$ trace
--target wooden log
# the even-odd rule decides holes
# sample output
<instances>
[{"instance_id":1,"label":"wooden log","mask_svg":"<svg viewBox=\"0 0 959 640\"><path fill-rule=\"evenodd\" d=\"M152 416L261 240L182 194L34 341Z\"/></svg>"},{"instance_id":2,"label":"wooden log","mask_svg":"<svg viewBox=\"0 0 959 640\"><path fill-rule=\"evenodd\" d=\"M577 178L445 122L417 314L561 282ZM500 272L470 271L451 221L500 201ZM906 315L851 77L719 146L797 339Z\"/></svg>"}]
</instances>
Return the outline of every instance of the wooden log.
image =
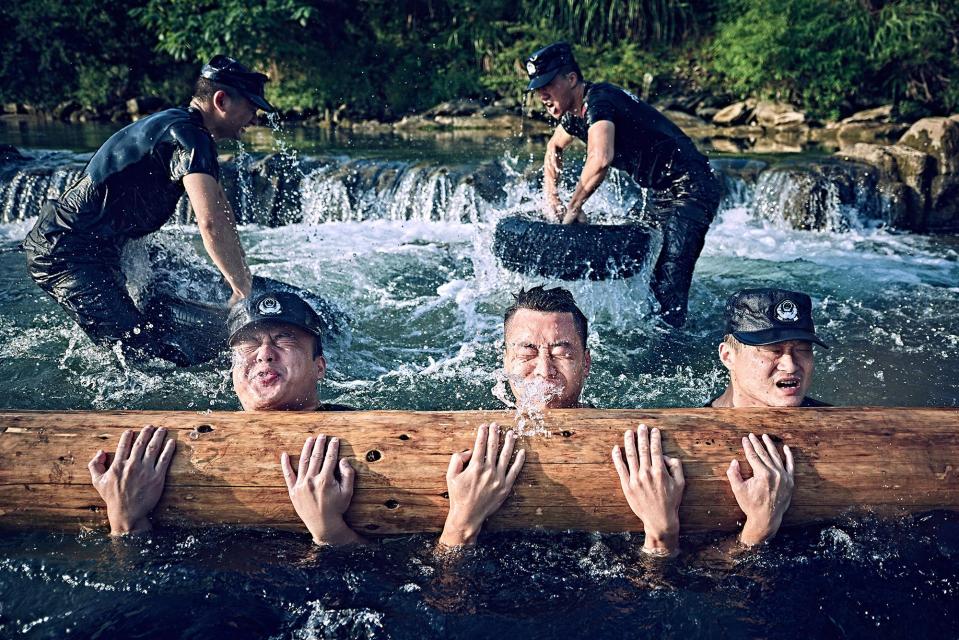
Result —
<instances>
[{"instance_id":1,"label":"wooden log","mask_svg":"<svg viewBox=\"0 0 959 640\"><path fill-rule=\"evenodd\" d=\"M321 433L341 437L341 455L353 458L357 472L356 491L346 520L364 534L391 534L440 531L447 511L445 473L451 453L471 447L478 424L494 421L504 427L513 427L513 415L505 412L318 412L202 413L180 412L36 412L0 412L0 526L68 529L105 523L104 505L90 483L86 463L99 448L113 452L121 431L150 424L167 427L178 443L164 495L153 517L157 523L228 524L303 529L290 503L277 460L284 449L296 459L306 436ZM892 515L942 508L959 510L959 410L928 408L829 408L793 410L767 409L564 410L548 412L534 434L521 437L518 445L527 450L527 461L512 495L488 524L489 529L541 528L610 531L642 530L624 499L609 455L613 445L622 443L622 432L641 423L663 430L665 453L682 458L688 484L680 513L683 531L736 530L743 518L726 481L725 470L734 457L745 463L740 438L747 433L770 433L790 445L796 459L796 488L786 525L827 520L850 508L867 507Z\"/></svg>"}]
</instances>

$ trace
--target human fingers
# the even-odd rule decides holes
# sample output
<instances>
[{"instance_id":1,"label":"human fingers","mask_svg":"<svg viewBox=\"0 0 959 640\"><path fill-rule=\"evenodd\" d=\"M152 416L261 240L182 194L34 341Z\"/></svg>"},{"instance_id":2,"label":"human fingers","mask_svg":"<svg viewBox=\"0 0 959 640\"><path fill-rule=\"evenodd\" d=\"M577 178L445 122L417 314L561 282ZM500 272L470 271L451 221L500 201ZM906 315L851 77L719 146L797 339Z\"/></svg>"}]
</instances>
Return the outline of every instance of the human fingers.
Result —
<instances>
[{"instance_id":1,"label":"human fingers","mask_svg":"<svg viewBox=\"0 0 959 640\"><path fill-rule=\"evenodd\" d=\"M794 461L791 449L788 445L784 445L783 449L785 457L785 468L790 477L794 476Z\"/></svg>"},{"instance_id":2,"label":"human fingers","mask_svg":"<svg viewBox=\"0 0 959 640\"><path fill-rule=\"evenodd\" d=\"M131 430L125 430L121 435L117 446L117 450L114 458L114 462L124 462L129 458L133 439L133 434Z\"/></svg>"},{"instance_id":3,"label":"human fingers","mask_svg":"<svg viewBox=\"0 0 959 640\"><path fill-rule=\"evenodd\" d=\"M342 491L346 494L351 496L353 492L355 476L355 471L349 461L344 458L339 461Z\"/></svg>"},{"instance_id":4,"label":"human fingers","mask_svg":"<svg viewBox=\"0 0 959 640\"><path fill-rule=\"evenodd\" d=\"M650 464L649 437L648 430L645 424L640 424L637 433L639 469L642 472L650 468Z\"/></svg>"},{"instance_id":5,"label":"human fingers","mask_svg":"<svg viewBox=\"0 0 959 640\"><path fill-rule=\"evenodd\" d=\"M663 461L670 475L678 486L685 486L685 480L683 468L681 460L676 457L662 456Z\"/></svg>"},{"instance_id":6,"label":"human fingers","mask_svg":"<svg viewBox=\"0 0 959 640\"><path fill-rule=\"evenodd\" d=\"M506 475L506 483L508 488L512 488L525 462L525 449L521 449L517 451L515 459L510 467L508 472Z\"/></svg>"},{"instance_id":7,"label":"human fingers","mask_svg":"<svg viewBox=\"0 0 959 640\"><path fill-rule=\"evenodd\" d=\"M166 473L171 462L176 448L176 442L174 438L168 437L156 462L156 470L162 474Z\"/></svg>"},{"instance_id":8,"label":"human fingers","mask_svg":"<svg viewBox=\"0 0 959 640\"><path fill-rule=\"evenodd\" d=\"M773 463L759 438L752 433L750 433L748 437L757 456L769 467L774 467Z\"/></svg>"},{"instance_id":9,"label":"human fingers","mask_svg":"<svg viewBox=\"0 0 959 640\"><path fill-rule=\"evenodd\" d=\"M155 468L157 458L162 448L162 444L167 434L166 429L161 427L155 431L146 446L143 459L146 464Z\"/></svg>"},{"instance_id":10,"label":"human fingers","mask_svg":"<svg viewBox=\"0 0 959 640\"><path fill-rule=\"evenodd\" d=\"M90 472L92 481L95 485L106 471L105 461L107 457L105 452L102 450L98 450L88 463L88 468Z\"/></svg>"},{"instance_id":11,"label":"human fingers","mask_svg":"<svg viewBox=\"0 0 959 640\"><path fill-rule=\"evenodd\" d=\"M314 443L314 438L311 436L306 439L302 448L298 463L298 468L297 477L303 477L306 475Z\"/></svg>"},{"instance_id":12,"label":"human fingers","mask_svg":"<svg viewBox=\"0 0 959 640\"><path fill-rule=\"evenodd\" d=\"M738 460L733 460L727 469L726 474L734 494L738 496L741 489L745 482L742 477Z\"/></svg>"},{"instance_id":13,"label":"human fingers","mask_svg":"<svg viewBox=\"0 0 959 640\"><path fill-rule=\"evenodd\" d=\"M499 455L499 458L497 468L500 473L506 473L515 445L516 439L516 435L513 430L509 430L505 435L502 450Z\"/></svg>"},{"instance_id":14,"label":"human fingers","mask_svg":"<svg viewBox=\"0 0 959 640\"><path fill-rule=\"evenodd\" d=\"M292 491L297 479L297 476L293 470L288 453L282 451L280 458L281 467L285 482L289 490Z\"/></svg>"},{"instance_id":15,"label":"human fingers","mask_svg":"<svg viewBox=\"0 0 959 640\"><path fill-rule=\"evenodd\" d=\"M622 485L625 491L629 481L629 470L626 463L623 458L622 449L617 445L612 448L612 457L614 466L620 479Z\"/></svg>"},{"instance_id":16,"label":"human fingers","mask_svg":"<svg viewBox=\"0 0 959 640\"><path fill-rule=\"evenodd\" d=\"M497 458L499 443L499 426L495 423L490 423L487 441L487 447L485 461L488 466L495 466Z\"/></svg>"},{"instance_id":17,"label":"human fingers","mask_svg":"<svg viewBox=\"0 0 959 640\"><path fill-rule=\"evenodd\" d=\"M765 449L772 463L778 470L783 471L784 469L783 463L778 451L775 443L768 434L763 434L762 438L762 442L765 446Z\"/></svg>"},{"instance_id":18,"label":"human fingers","mask_svg":"<svg viewBox=\"0 0 959 640\"><path fill-rule=\"evenodd\" d=\"M462 472L468 459L468 452L462 453L454 453L451 457L446 476L448 481L452 480Z\"/></svg>"},{"instance_id":19,"label":"human fingers","mask_svg":"<svg viewBox=\"0 0 959 640\"><path fill-rule=\"evenodd\" d=\"M151 440L155 430L153 426L147 424L140 432L137 436L132 446L130 453L130 457L133 461L138 462L142 460L148 442Z\"/></svg>"},{"instance_id":20,"label":"human fingers","mask_svg":"<svg viewBox=\"0 0 959 640\"><path fill-rule=\"evenodd\" d=\"M650 459L650 468L654 473L663 471L664 463L662 451L661 433L659 429L654 427L650 433L649 453Z\"/></svg>"},{"instance_id":21,"label":"human fingers","mask_svg":"<svg viewBox=\"0 0 959 640\"><path fill-rule=\"evenodd\" d=\"M752 468L753 472L754 476L758 470L766 466L755 450L752 440L748 437L744 437L742 440L744 452L747 460Z\"/></svg>"},{"instance_id":22,"label":"human fingers","mask_svg":"<svg viewBox=\"0 0 959 640\"><path fill-rule=\"evenodd\" d=\"M639 467L638 456L636 446L636 437L631 430L627 430L624 434L624 445L629 473L632 478L639 474Z\"/></svg>"},{"instance_id":23,"label":"human fingers","mask_svg":"<svg viewBox=\"0 0 959 640\"><path fill-rule=\"evenodd\" d=\"M332 437L327 448L320 473L326 480L330 481L334 479L334 471L338 462L339 444L339 438Z\"/></svg>"},{"instance_id":24,"label":"human fingers","mask_svg":"<svg viewBox=\"0 0 959 640\"><path fill-rule=\"evenodd\" d=\"M476 438L472 452L472 460L480 462L480 463L485 460L488 432L488 426L485 424L481 424L478 428Z\"/></svg>"},{"instance_id":25,"label":"human fingers","mask_svg":"<svg viewBox=\"0 0 959 640\"><path fill-rule=\"evenodd\" d=\"M309 463L306 473L308 479L316 476L320 469L326 445L327 438L325 434L319 434L315 439L312 450L310 454Z\"/></svg>"}]
</instances>

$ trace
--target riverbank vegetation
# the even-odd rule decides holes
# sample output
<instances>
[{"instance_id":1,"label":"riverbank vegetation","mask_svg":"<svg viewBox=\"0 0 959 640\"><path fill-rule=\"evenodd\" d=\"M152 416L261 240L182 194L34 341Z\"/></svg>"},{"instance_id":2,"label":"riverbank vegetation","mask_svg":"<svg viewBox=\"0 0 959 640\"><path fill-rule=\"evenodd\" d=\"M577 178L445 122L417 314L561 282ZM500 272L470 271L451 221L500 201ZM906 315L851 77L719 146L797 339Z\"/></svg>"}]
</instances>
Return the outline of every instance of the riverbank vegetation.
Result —
<instances>
[{"instance_id":1,"label":"riverbank vegetation","mask_svg":"<svg viewBox=\"0 0 959 640\"><path fill-rule=\"evenodd\" d=\"M704 105L719 107L747 97L790 101L817 119L832 119L872 106L891 103L906 118L959 111L959 4L952 0L498 0L73 0L34 0L28 3L4 3L0 11L0 102L27 105L65 117L67 111L87 110L103 118L125 114L128 99L148 96L173 105L187 99L198 65L216 53L227 52L272 76L267 96L283 110L304 114L345 113L354 118L396 119L456 97L520 104L525 82L523 59L536 48L560 39L573 43L586 77L618 83L649 99L688 109Z\"/></svg>"}]
</instances>

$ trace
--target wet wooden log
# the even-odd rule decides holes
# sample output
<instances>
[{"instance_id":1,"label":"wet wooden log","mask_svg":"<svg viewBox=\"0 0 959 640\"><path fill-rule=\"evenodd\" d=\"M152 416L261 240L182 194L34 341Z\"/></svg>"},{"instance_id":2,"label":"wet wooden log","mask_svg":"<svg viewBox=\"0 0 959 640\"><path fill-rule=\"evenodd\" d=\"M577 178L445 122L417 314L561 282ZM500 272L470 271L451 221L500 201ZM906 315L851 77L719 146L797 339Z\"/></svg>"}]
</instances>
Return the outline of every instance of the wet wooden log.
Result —
<instances>
[{"instance_id":1,"label":"wet wooden log","mask_svg":"<svg viewBox=\"0 0 959 640\"><path fill-rule=\"evenodd\" d=\"M514 426L513 414L503 412L376 412L242 413L136 412L0 412L0 527L39 527L69 530L106 523L103 504L91 485L86 463L99 448L113 452L122 430L150 424L167 427L178 443L164 495L154 515L155 522L303 528L288 499L278 460L284 449L296 460L306 436L322 433L342 438L342 454L353 459L358 481L347 521L366 535L439 531L447 511L445 473L451 453L471 447L478 424L494 421L506 428ZM868 507L888 515L959 507L959 410L927 408L833 408L792 410L723 410L691 409L641 410L570 410L549 412L540 424L528 422L518 444L527 450L527 461L512 495L488 524L489 529L531 528L623 531L643 528L626 504L610 456L611 447L622 442L622 432L643 423L663 430L665 453L682 458L687 482L681 513L683 531L734 530L743 520L724 475L733 457L745 463L739 439L747 433L769 433L792 447L796 460L796 488L786 525L828 520L851 508Z\"/></svg>"}]
</instances>

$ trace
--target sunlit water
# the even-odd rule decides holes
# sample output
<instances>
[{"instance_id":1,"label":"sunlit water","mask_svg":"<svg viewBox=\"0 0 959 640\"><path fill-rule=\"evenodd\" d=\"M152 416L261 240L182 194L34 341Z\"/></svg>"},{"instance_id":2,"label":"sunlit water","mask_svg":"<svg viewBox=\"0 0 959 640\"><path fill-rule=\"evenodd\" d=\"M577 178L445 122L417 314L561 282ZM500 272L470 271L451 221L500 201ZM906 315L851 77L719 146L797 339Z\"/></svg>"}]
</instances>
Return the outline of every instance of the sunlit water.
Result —
<instances>
[{"instance_id":1,"label":"sunlit water","mask_svg":"<svg viewBox=\"0 0 959 640\"><path fill-rule=\"evenodd\" d=\"M688 555L664 567L649 565L638 552L642 537L536 533L488 536L484 547L451 568L433 559L429 536L383 542L362 550L313 550L306 534L233 531L161 531L144 541L110 545L98 532L75 537L19 532L0 536L0 637L394 637L484 637L506 633L521 637L752 636L796 637L949 636L955 629L957 525L953 516L936 515L892 523L862 517L786 533L767 549L728 563L708 554L709 541L687 541ZM757 214L749 203L730 200L713 225L694 279L687 327L671 331L652 316L645 279L568 284L590 321L589 342L594 364L583 399L598 407L698 406L723 388L726 378L716 356L724 298L739 288L773 285L807 291L813 298L820 332L834 348L817 352L814 395L839 405L959 406L959 245L955 238L900 234L854 218L845 232L799 232ZM326 345L330 369L320 392L325 399L366 409L503 409L502 313L517 288L542 282L501 270L489 249L496 219L537 205L539 193L518 179L495 205L455 188L414 186L388 200L351 201L321 172L306 181L303 222L276 228L246 225L240 231L254 272L312 289L342 309L349 329ZM180 371L162 363L129 368L114 353L97 349L31 281L17 247L33 220L0 224L0 350L6 379L0 407L11 409L236 409L226 359ZM195 226L170 226L152 240L201 273L206 264ZM594 220L613 213L636 194L613 181L594 198ZM135 286L149 279L142 242L125 256L128 275ZM496 156L519 176L528 160L511 152Z\"/></svg>"}]
</instances>

